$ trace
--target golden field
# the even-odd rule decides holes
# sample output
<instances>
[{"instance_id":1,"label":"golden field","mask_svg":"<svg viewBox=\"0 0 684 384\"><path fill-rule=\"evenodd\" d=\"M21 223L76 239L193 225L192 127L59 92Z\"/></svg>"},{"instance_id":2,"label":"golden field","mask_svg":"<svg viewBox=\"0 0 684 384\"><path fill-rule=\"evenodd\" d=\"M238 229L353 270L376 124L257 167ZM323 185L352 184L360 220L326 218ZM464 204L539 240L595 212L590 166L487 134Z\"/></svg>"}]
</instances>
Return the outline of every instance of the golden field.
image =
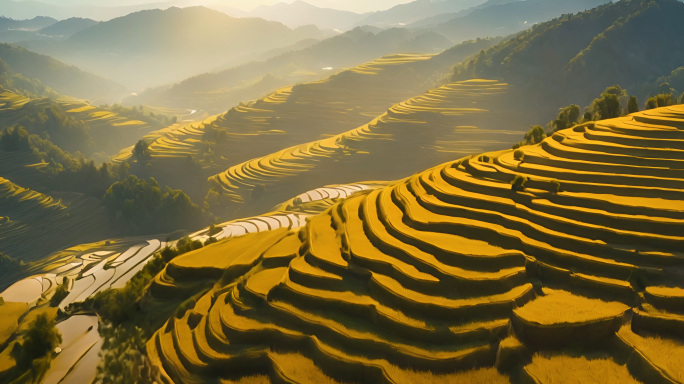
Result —
<instances>
[{"instance_id":1,"label":"golden field","mask_svg":"<svg viewBox=\"0 0 684 384\"><path fill-rule=\"evenodd\" d=\"M557 132L538 145L523 147L524 156L516 158L512 150L467 157L429 169L383 188L355 194L310 219L304 228L254 234L221 242L173 260L151 286L150 293L159 300L187 293L201 270L218 282L187 310L171 318L146 345L160 382L202 382L219 378L224 382L508 382L513 379L541 383L564 382L681 382L684 317L681 272L684 267L684 106L673 106L578 126ZM528 178L523 188L515 190L511 184L516 175Z\"/></svg>"}]
</instances>

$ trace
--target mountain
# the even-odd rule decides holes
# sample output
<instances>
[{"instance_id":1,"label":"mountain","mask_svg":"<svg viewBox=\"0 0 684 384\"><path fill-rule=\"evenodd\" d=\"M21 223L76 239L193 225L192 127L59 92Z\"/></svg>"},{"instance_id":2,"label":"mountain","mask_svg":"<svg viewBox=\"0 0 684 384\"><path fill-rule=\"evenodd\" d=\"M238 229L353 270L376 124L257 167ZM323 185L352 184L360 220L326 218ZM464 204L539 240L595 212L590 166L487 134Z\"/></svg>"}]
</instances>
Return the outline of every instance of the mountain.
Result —
<instances>
[{"instance_id":1,"label":"mountain","mask_svg":"<svg viewBox=\"0 0 684 384\"><path fill-rule=\"evenodd\" d=\"M264 52L292 44L303 39L323 37L322 32L316 28L303 28L292 30L279 23L253 18L234 18L220 12L201 7L178 8L174 7L164 10L152 10L142 11L94 25L78 32L65 41L57 42L26 42L22 44L32 50L44 53L115 80L134 89L142 89L148 86L174 81L211 70L221 65L235 65L250 61ZM190 30L194 33L185 33Z\"/></svg>"},{"instance_id":2,"label":"mountain","mask_svg":"<svg viewBox=\"0 0 684 384\"><path fill-rule=\"evenodd\" d=\"M539 144L522 148L480 154L441 164L381 188L362 192L337 202L299 229L271 231L230 239L173 259L140 296L133 319L158 318L158 312L171 305L165 323L156 325L146 348L157 382L206 382L211 380L309 382L456 383L565 382L667 382L682 377L682 294L684 199L682 129L684 106L675 106L561 130Z\"/></svg>"},{"instance_id":3,"label":"mountain","mask_svg":"<svg viewBox=\"0 0 684 384\"><path fill-rule=\"evenodd\" d=\"M14 72L22 74L25 78L33 78L61 93L75 97L102 101L115 100L126 93L124 87L114 82L83 71L76 67L65 64L50 57L32 52L24 48L6 44L0 44L0 59L7 63Z\"/></svg>"},{"instance_id":4,"label":"mountain","mask_svg":"<svg viewBox=\"0 0 684 384\"><path fill-rule=\"evenodd\" d=\"M0 30L19 30L34 31L42 29L54 24L59 21L55 19L50 17L41 16L37 16L31 19L21 20L17 20L3 16L0 16Z\"/></svg>"},{"instance_id":5,"label":"mountain","mask_svg":"<svg viewBox=\"0 0 684 384\"><path fill-rule=\"evenodd\" d=\"M454 19L466 16L476 10L483 9L504 4L515 3L526 0L489 0L469 8L464 9L457 12L452 12L444 13L428 17L410 24L409 27L414 28L423 28L430 27L448 22Z\"/></svg>"},{"instance_id":6,"label":"mountain","mask_svg":"<svg viewBox=\"0 0 684 384\"><path fill-rule=\"evenodd\" d=\"M403 26L429 17L446 13L451 13L460 11L481 4L485 0L416 0L408 3L397 5L387 10L375 12L369 15L358 23L360 25L372 25L382 27L388 27Z\"/></svg>"},{"instance_id":7,"label":"mountain","mask_svg":"<svg viewBox=\"0 0 684 384\"><path fill-rule=\"evenodd\" d=\"M651 82L679 67L684 60L683 40L676 37L680 34L678 18L684 16L684 3L672 0L656 0L648 3L634 0L627 0L601 6L589 11L571 15L566 15L536 26L485 51L479 56L456 67L452 80L471 78L475 76L502 78L514 84L527 88L530 99L536 105L566 105L570 103L588 105L591 101L591 95L599 94L605 87L618 84L627 89ZM653 28L655 33L643 34L644 28Z\"/></svg>"},{"instance_id":8,"label":"mountain","mask_svg":"<svg viewBox=\"0 0 684 384\"><path fill-rule=\"evenodd\" d=\"M165 2L155 1L132 5L96 5L80 4L76 5L72 4L66 5L63 3L45 2L29 0L0 0L0 13L4 16L16 19L28 19L40 16L46 16L61 20L75 17L86 18L97 20L107 20L143 10L158 8L167 8L174 5L183 6L191 5L193 2L183 1L169 1Z\"/></svg>"},{"instance_id":9,"label":"mountain","mask_svg":"<svg viewBox=\"0 0 684 384\"><path fill-rule=\"evenodd\" d=\"M10 43L14 43L30 41L51 41L65 39L77 32L99 23L91 19L75 18L71 18L59 21L55 19L47 17L38 17L28 20L17 20L0 17L0 42Z\"/></svg>"},{"instance_id":10,"label":"mountain","mask_svg":"<svg viewBox=\"0 0 684 384\"><path fill-rule=\"evenodd\" d=\"M39 16L29 20L17 20L0 16L0 42L14 42L39 38L37 31L41 29L49 26L57 22L57 20L52 18Z\"/></svg>"},{"instance_id":11,"label":"mountain","mask_svg":"<svg viewBox=\"0 0 684 384\"><path fill-rule=\"evenodd\" d=\"M64 20L62 20L44 28L39 30L38 33L52 37L59 38L67 38L80 31L98 24L99 22L91 19L74 17Z\"/></svg>"},{"instance_id":12,"label":"mountain","mask_svg":"<svg viewBox=\"0 0 684 384\"><path fill-rule=\"evenodd\" d=\"M291 28L295 28L304 25L313 24L322 29L329 29L348 30L360 21L364 16L356 13L326 8L320 8L300 0L297 0L291 3L277 3L273 5L265 5L258 7L249 13L249 16L261 18L280 22Z\"/></svg>"},{"instance_id":13,"label":"mountain","mask_svg":"<svg viewBox=\"0 0 684 384\"><path fill-rule=\"evenodd\" d=\"M491 5L486 7L480 7L470 10L463 15L458 13L449 15L441 15L437 18L430 18L409 26L411 28L425 28L445 35L454 41L460 41L477 37L496 35L503 36L522 31L539 22L544 22L563 14L574 13L594 8L610 1L604 0L582 0L569 2L560 0L523 0ZM450 17L448 21L441 23L436 21Z\"/></svg>"},{"instance_id":14,"label":"mountain","mask_svg":"<svg viewBox=\"0 0 684 384\"><path fill-rule=\"evenodd\" d=\"M413 32L403 29L391 29L375 33L358 28L343 34L320 41L306 48L281 54L264 61L254 62L228 69L223 71L195 76L173 85L150 89L126 99L124 103L156 105L177 108L187 108L206 111L212 114L219 113L240 102L257 98L280 87L327 77L333 72L371 60L379 55L389 54L393 52L412 52L435 53L453 45L444 37L432 32Z\"/></svg>"}]
</instances>

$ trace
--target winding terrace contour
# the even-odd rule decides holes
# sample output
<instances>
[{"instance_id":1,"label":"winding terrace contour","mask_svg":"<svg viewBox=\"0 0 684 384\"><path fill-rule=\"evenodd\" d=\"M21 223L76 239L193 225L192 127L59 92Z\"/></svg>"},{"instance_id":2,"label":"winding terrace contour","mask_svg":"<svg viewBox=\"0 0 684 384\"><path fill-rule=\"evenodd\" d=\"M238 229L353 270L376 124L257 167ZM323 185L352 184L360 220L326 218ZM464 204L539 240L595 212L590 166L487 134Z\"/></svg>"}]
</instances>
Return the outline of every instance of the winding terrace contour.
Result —
<instances>
[{"instance_id":1,"label":"winding terrace contour","mask_svg":"<svg viewBox=\"0 0 684 384\"><path fill-rule=\"evenodd\" d=\"M350 197L309 220L303 229L270 231L218 243L174 259L151 286L151 293L160 300L177 295L200 271L222 279L183 314L171 318L146 345L161 382L285 382L507 382L513 377L538 384L566 378L583 382L607 380L626 382L683 382L684 263L684 106L673 106L578 126L557 132L538 145L522 147L523 157L511 150L469 157L435 167L392 185ZM527 179L523 188L511 188L516 175Z\"/></svg>"}]
</instances>

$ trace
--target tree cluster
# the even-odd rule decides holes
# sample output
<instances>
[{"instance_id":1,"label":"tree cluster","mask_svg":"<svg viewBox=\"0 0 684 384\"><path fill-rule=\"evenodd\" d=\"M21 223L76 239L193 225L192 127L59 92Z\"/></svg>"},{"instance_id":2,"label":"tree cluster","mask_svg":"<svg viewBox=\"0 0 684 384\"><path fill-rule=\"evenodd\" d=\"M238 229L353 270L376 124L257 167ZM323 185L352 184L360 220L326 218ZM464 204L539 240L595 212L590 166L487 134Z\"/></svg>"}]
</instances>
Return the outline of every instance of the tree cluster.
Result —
<instances>
[{"instance_id":1,"label":"tree cluster","mask_svg":"<svg viewBox=\"0 0 684 384\"><path fill-rule=\"evenodd\" d=\"M531 130L526 133L524 139L513 146L513 150L526 145L534 145L544 140L548 135L559 130L570 128L578 124L593 121L613 118L640 111L636 95L631 96L617 84L606 88L586 109L583 116L580 120L581 108L574 104L561 108L557 118L547 124L548 131L539 125L533 126ZM668 83L662 83L659 88L661 93L648 99L645 106L648 109L676 104L676 90L672 89ZM622 106L626 100L626 109ZM523 156L520 151L520 160Z\"/></svg>"},{"instance_id":2,"label":"tree cluster","mask_svg":"<svg viewBox=\"0 0 684 384\"><path fill-rule=\"evenodd\" d=\"M56 96L57 94L52 90L36 79L29 79L18 73L14 73L9 66L4 60L0 59L0 87L11 91L20 93L24 95L36 97L49 96Z\"/></svg>"},{"instance_id":3,"label":"tree cluster","mask_svg":"<svg viewBox=\"0 0 684 384\"><path fill-rule=\"evenodd\" d=\"M545 132L544 128L538 125L534 125L531 130L526 133L524 139L513 146L513 150L522 147L520 146L533 145L542 142L547 136L546 132Z\"/></svg>"},{"instance_id":4,"label":"tree cluster","mask_svg":"<svg viewBox=\"0 0 684 384\"><path fill-rule=\"evenodd\" d=\"M186 194L180 190L173 190L169 188L162 189L153 178L147 180L137 178L133 174L121 181L112 184L103 197L103 203L110 213L112 218L123 230L137 233L146 232L150 233L159 232L169 232L180 228L197 226L201 224L202 215L198 206L194 204Z\"/></svg>"},{"instance_id":5,"label":"tree cluster","mask_svg":"<svg viewBox=\"0 0 684 384\"><path fill-rule=\"evenodd\" d=\"M25 127L29 134L34 134L39 136L45 140L49 140L60 148L70 152L80 152L88 154L93 152L93 141L90 135L89 128L84 122L73 118L57 103L50 100L34 100L22 107L22 111L21 118L15 121L15 124Z\"/></svg>"},{"instance_id":6,"label":"tree cluster","mask_svg":"<svg viewBox=\"0 0 684 384\"><path fill-rule=\"evenodd\" d=\"M47 357L62 341L61 335L57 329L55 320L44 313L37 316L36 320L30 324L29 328L22 334L22 343L16 343L12 351L12 355L18 366L24 369L30 368L35 364L37 360Z\"/></svg>"},{"instance_id":7,"label":"tree cluster","mask_svg":"<svg viewBox=\"0 0 684 384\"><path fill-rule=\"evenodd\" d=\"M154 126L168 126L177 122L177 116L169 116L159 113L155 113L151 111L146 111L144 106L141 105L129 107L124 106L120 104L113 104L112 106L104 105L100 107L109 110L119 115L132 120L139 120L144 121Z\"/></svg>"}]
</instances>

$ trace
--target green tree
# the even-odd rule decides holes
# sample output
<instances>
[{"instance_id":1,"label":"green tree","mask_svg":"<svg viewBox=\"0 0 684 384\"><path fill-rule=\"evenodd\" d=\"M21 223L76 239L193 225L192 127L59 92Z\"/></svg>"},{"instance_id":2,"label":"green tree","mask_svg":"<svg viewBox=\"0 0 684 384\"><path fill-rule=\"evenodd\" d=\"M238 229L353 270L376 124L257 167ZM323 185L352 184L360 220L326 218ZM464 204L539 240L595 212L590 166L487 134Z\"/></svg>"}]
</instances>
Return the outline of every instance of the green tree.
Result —
<instances>
[{"instance_id":1,"label":"green tree","mask_svg":"<svg viewBox=\"0 0 684 384\"><path fill-rule=\"evenodd\" d=\"M134 147L133 152L133 156L139 164L143 164L147 162L150 158L149 148L149 144L143 140L139 140Z\"/></svg>"},{"instance_id":2,"label":"green tree","mask_svg":"<svg viewBox=\"0 0 684 384\"><path fill-rule=\"evenodd\" d=\"M146 233L157 232L163 232L200 225L202 216L198 206L194 204L186 194L179 190L173 190L167 187L163 189L159 186L155 179L151 178L147 180L138 178L131 174L125 179L111 185L103 197L103 203L116 223L122 228L130 232L138 233L142 231Z\"/></svg>"},{"instance_id":3,"label":"green tree","mask_svg":"<svg viewBox=\"0 0 684 384\"><path fill-rule=\"evenodd\" d=\"M522 146L528 145L532 145L537 144L543 141L547 136L544 130L544 128L539 125L535 125L526 133L523 141L516 143L513 147L514 150Z\"/></svg>"},{"instance_id":4,"label":"green tree","mask_svg":"<svg viewBox=\"0 0 684 384\"><path fill-rule=\"evenodd\" d=\"M518 161L522 161L524 158L524 153L522 150L518 149L514 151L514 159Z\"/></svg>"},{"instance_id":5,"label":"green tree","mask_svg":"<svg viewBox=\"0 0 684 384\"><path fill-rule=\"evenodd\" d=\"M672 93L667 93L663 94L659 94L655 96L648 98L646 104L646 109L652 109L661 107L670 106L676 104L676 99Z\"/></svg>"},{"instance_id":6,"label":"green tree","mask_svg":"<svg viewBox=\"0 0 684 384\"><path fill-rule=\"evenodd\" d=\"M522 176L520 175L516 175L512 181L511 184L511 189L514 191L522 191L525 189L525 185L528 180L527 177Z\"/></svg>"},{"instance_id":7,"label":"green tree","mask_svg":"<svg viewBox=\"0 0 684 384\"><path fill-rule=\"evenodd\" d=\"M64 298L65 298L69 295L68 287L69 279L64 275L62 282L62 284L57 287L53 296L50 300L50 305L54 307L58 306Z\"/></svg>"},{"instance_id":8,"label":"green tree","mask_svg":"<svg viewBox=\"0 0 684 384\"><path fill-rule=\"evenodd\" d=\"M620 97L626 95L626 93L618 84L605 89L601 96L592 102L591 109L593 111L593 115L598 117L598 119L609 119L621 116Z\"/></svg>"},{"instance_id":9,"label":"green tree","mask_svg":"<svg viewBox=\"0 0 684 384\"><path fill-rule=\"evenodd\" d=\"M572 127L577 123L580 115L580 106L573 104L568 106L561 109L557 119L551 122L551 124L555 131L556 131Z\"/></svg>"},{"instance_id":10,"label":"green tree","mask_svg":"<svg viewBox=\"0 0 684 384\"><path fill-rule=\"evenodd\" d=\"M26 364L30 363L34 360L41 358L47 355L57 347L62 341L61 335L55 326L56 324L55 320L50 318L45 314L39 314L35 321L31 323L28 329L23 336L23 342L21 345L21 363Z\"/></svg>"},{"instance_id":11,"label":"green tree","mask_svg":"<svg viewBox=\"0 0 684 384\"><path fill-rule=\"evenodd\" d=\"M634 113L639 112L638 100L637 100L636 96L632 96L629 98L628 105L628 113L630 114Z\"/></svg>"},{"instance_id":12,"label":"green tree","mask_svg":"<svg viewBox=\"0 0 684 384\"><path fill-rule=\"evenodd\" d=\"M145 349L146 338L142 329L137 327L125 327L121 326L103 325L100 331L105 340L102 351L100 354L100 362L97 368L97 374L96 381L105 384L112 384L125 383L138 384L152 382L151 376L150 367L143 352Z\"/></svg>"}]
</instances>

